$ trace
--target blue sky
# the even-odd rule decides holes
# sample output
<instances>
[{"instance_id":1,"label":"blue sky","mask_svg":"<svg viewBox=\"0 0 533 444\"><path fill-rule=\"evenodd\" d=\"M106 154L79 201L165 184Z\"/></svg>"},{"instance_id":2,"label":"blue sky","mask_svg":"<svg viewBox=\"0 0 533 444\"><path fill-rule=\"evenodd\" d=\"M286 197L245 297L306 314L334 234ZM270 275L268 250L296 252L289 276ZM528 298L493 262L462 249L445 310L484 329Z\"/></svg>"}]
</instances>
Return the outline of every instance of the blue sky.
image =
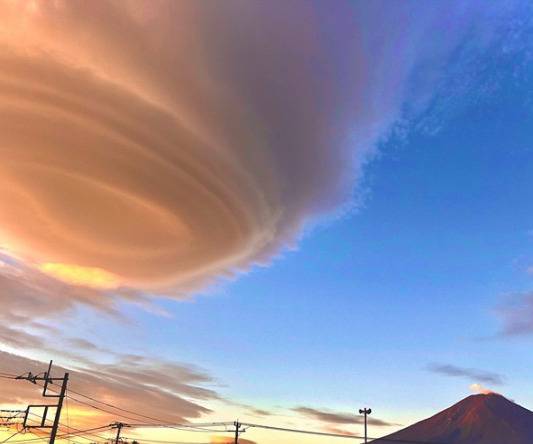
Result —
<instances>
[{"instance_id":1,"label":"blue sky","mask_svg":"<svg viewBox=\"0 0 533 444\"><path fill-rule=\"evenodd\" d=\"M481 86L497 77L498 83L489 95L475 87L463 101L436 102L407 127L407 133L391 137L380 146L380 155L365 167L361 204L346 214L310 230L294 250L287 250L267 265L256 268L190 302L161 302L172 315L166 320L137 311L132 314L146 332L142 342L156 354L171 354L177 359L197 363L206 368L215 368L231 397L270 409L280 406L287 408L303 403L343 410L369 404L392 420L398 415L407 419L428 414L470 393L468 386L479 381L435 375L426 368L433 363L448 363L461 367L482 369L504 375L505 385L490 387L525 403L533 402L526 389L530 339L497 337L503 326L497 310L511 295L530 292L532 276L526 272L531 262L533 199L530 183L533 172L529 66L522 65L519 78L499 61L491 61L490 78L476 78Z\"/></svg>"}]
</instances>

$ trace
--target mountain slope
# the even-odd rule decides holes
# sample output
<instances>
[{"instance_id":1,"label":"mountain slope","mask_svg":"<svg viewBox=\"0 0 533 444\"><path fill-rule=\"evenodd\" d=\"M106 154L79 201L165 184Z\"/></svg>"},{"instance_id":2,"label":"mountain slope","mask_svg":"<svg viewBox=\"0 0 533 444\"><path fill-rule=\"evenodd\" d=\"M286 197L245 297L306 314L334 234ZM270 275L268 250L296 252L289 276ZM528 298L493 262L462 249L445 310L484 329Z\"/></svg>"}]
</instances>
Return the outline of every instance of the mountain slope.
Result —
<instances>
[{"instance_id":1,"label":"mountain slope","mask_svg":"<svg viewBox=\"0 0 533 444\"><path fill-rule=\"evenodd\" d=\"M533 412L526 409L497 394L481 394L470 396L445 410L433 416L386 437L371 441L375 444L389 444L394 440L406 440L421 441L448 444L533 444ZM388 442L386 438L392 439Z\"/></svg>"}]
</instances>

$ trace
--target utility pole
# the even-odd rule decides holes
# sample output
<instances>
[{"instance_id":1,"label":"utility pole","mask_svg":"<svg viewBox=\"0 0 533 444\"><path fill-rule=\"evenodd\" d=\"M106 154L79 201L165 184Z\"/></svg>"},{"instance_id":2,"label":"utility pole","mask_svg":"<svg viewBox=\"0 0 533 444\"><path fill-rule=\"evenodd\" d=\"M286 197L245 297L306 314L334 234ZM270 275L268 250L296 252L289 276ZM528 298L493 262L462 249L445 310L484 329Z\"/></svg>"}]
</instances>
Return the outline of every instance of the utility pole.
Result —
<instances>
[{"instance_id":1,"label":"utility pole","mask_svg":"<svg viewBox=\"0 0 533 444\"><path fill-rule=\"evenodd\" d=\"M364 416L364 442L367 443L367 416L371 414L372 410L369 408L359 409L359 414L363 414Z\"/></svg>"},{"instance_id":2,"label":"utility pole","mask_svg":"<svg viewBox=\"0 0 533 444\"><path fill-rule=\"evenodd\" d=\"M235 430L234 444L238 444L239 431L241 426L241 425L238 420L234 422Z\"/></svg>"},{"instance_id":3,"label":"utility pole","mask_svg":"<svg viewBox=\"0 0 533 444\"><path fill-rule=\"evenodd\" d=\"M115 439L115 444L119 444L121 431L123 427L127 427L127 425L123 423L120 422L116 422L112 424L112 427L117 429L117 431Z\"/></svg>"},{"instance_id":4,"label":"utility pole","mask_svg":"<svg viewBox=\"0 0 533 444\"><path fill-rule=\"evenodd\" d=\"M67 384L68 384L69 373L65 373L62 380L62 384L60 392L58 399L58 403L56 408L56 412L52 429L50 437L50 444L54 444L57 433L59 427L61 411L64 399L66 395ZM53 362L50 360L50 369Z\"/></svg>"},{"instance_id":5,"label":"utility pole","mask_svg":"<svg viewBox=\"0 0 533 444\"><path fill-rule=\"evenodd\" d=\"M60 419L61 411L67 388L69 376L68 372L64 373L64 377L51 377L51 370L53 361L50 361L48 369L41 377L41 374L34 375L30 372L24 375L18 376L15 379L27 380L35 384L39 381L44 381L42 397L57 398L57 404L28 405L24 415L23 428L50 428L51 432L49 440L49 444L54 444L60 424ZM43 413L39 425L28 425L28 417L32 408L43 408ZM47 416L50 408L55 408L55 414L52 426L47 423ZM52 385L61 380L61 388L58 393L57 391L49 390L49 385ZM53 391L53 394L48 393Z\"/></svg>"}]
</instances>

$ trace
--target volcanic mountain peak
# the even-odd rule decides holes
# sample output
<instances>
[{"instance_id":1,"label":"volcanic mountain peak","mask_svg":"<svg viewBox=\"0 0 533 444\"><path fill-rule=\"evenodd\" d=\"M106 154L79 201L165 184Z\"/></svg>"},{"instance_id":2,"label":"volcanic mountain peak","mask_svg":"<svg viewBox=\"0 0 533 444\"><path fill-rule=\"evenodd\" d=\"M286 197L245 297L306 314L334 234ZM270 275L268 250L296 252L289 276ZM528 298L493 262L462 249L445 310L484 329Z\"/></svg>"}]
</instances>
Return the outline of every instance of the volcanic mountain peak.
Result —
<instances>
[{"instance_id":1,"label":"volcanic mountain peak","mask_svg":"<svg viewBox=\"0 0 533 444\"><path fill-rule=\"evenodd\" d=\"M431 442L443 444L529 444L533 443L533 413L509 400L503 396L495 393L472 395L441 412L427 419L406 428L387 437L392 439ZM374 443L386 444L386 440L375 440Z\"/></svg>"}]
</instances>

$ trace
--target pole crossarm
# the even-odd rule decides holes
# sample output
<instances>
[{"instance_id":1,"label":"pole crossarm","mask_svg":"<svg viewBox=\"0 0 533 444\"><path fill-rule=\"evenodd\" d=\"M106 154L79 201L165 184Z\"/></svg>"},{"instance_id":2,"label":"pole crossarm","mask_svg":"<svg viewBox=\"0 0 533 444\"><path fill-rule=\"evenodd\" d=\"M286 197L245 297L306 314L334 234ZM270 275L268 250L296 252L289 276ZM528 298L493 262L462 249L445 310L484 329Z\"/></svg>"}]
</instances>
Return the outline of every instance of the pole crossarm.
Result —
<instances>
[{"instance_id":1,"label":"pole crossarm","mask_svg":"<svg viewBox=\"0 0 533 444\"><path fill-rule=\"evenodd\" d=\"M129 427L129 425L121 422L117 422L110 424L111 429L116 429L117 431L114 443L117 444L119 444L122 428Z\"/></svg>"},{"instance_id":2,"label":"pole crossarm","mask_svg":"<svg viewBox=\"0 0 533 444\"><path fill-rule=\"evenodd\" d=\"M51 429L49 444L54 444L60 424L60 418L63 402L66 396L69 374L67 371L63 377L52 377L51 372L53 361L50 361L47 372L36 374L29 372L15 377L15 379L22 380L26 380L36 385L40 381L44 381L42 396L48 398L57 398L57 404L40 404L28 405L24 415L23 425L24 429L36 428L37 429ZM36 424L29 424L30 409L40 408L43 409L43 413L40 417L40 422ZM59 382L61 387L59 392L48 390L48 386ZM55 414L51 426L48 420L48 414L50 409L55 409ZM49 395L49 391L53 393Z\"/></svg>"}]
</instances>

